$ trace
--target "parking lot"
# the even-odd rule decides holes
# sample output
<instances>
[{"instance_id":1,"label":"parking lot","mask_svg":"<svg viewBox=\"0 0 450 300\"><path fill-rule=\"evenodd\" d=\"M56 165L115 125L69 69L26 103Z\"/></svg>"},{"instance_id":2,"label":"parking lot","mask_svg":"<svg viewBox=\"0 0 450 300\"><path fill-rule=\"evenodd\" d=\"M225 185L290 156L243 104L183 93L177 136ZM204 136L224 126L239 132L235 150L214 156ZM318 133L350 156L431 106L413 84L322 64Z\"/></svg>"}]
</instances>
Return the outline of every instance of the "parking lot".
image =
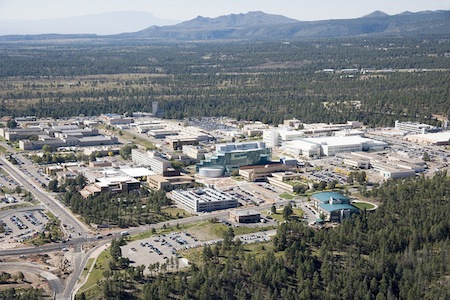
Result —
<instances>
[{"instance_id":1,"label":"parking lot","mask_svg":"<svg viewBox=\"0 0 450 300\"><path fill-rule=\"evenodd\" d=\"M0 173L0 188L2 188L4 187L11 190L16 188L15 187L17 186L17 182L9 176L8 176L4 174L4 170L2 168L2 170Z\"/></svg>"},{"instance_id":2,"label":"parking lot","mask_svg":"<svg viewBox=\"0 0 450 300\"><path fill-rule=\"evenodd\" d=\"M129 258L133 266L145 265L147 267L151 264L158 262L161 264L166 263L171 260L178 260L179 267L187 266L187 262L179 255L178 251L190 248L202 243L194 236L186 232L174 232L166 235L164 234L159 236L131 242L124 246L122 246L122 255ZM150 270L146 269L144 273L148 274Z\"/></svg>"},{"instance_id":3,"label":"parking lot","mask_svg":"<svg viewBox=\"0 0 450 300\"><path fill-rule=\"evenodd\" d=\"M42 210L32 210L34 211L16 212L12 212L8 215L4 217L0 220L0 224L4 227L4 233L0 234L0 242L23 242L35 236L44 230L46 225L49 221L47 216L43 212Z\"/></svg>"},{"instance_id":4,"label":"parking lot","mask_svg":"<svg viewBox=\"0 0 450 300\"><path fill-rule=\"evenodd\" d=\"M121 247L122 253L123 256L129 258L132 266L137 266L142 265L146 266L143 274L149 274L150 272L147 267L158 262L161 264L169 264L169 261L178 262L180 268L188 265L190 263L177 252L185 250L201 247L208 245L213 245L223 240L222 239L218 239L206 241L200 241L194 236L186 232L172 232L174 233L160 235L155 237L148 238L131 242ZM265 232L260 232L238 236L234 239L239 239L242 243L246 244L269 241L271 236L275 235L276 230L272 230Z\"/></svg>"}]
</instances>

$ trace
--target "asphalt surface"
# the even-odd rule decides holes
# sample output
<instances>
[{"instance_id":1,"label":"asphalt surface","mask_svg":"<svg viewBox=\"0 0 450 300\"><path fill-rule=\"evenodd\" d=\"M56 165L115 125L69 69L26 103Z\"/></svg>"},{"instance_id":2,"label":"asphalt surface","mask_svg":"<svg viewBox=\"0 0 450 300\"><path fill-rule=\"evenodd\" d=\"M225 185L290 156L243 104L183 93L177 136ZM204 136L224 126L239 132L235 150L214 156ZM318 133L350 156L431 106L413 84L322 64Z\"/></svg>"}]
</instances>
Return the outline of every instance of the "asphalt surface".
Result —
<instances>
[{"instance_id":1,"label":"asphalt surface","mask_svg":"<svg viewBox=\"0 0 450 300\"><path fill-rule=\"evenodd\" d=\"M6 262L2 262L0 265L0 269L5 270L19 271L37 274L38 275L46 279L49 283L51 288L55 294L55 299L63 299L63 294L64 286L62 280L54 274L46 270L45 271L45 266L39 265L34 265L30 263L10 262L12 263Z\"/></svg>"},{"instance_id":2,"label":"asphalt surface","mask_svg":"<svg viewBox=\"0 0 450 300\"><path fill-rule=\"evenodd\" d=\"M62 223L69 225L73 232L84 233L90 232L89 228L85 225L69 212L70 211L66 208L54 198L50 195L27 176L20 170L3 157L1 157L0 160L3 164L3 167L10 175L12 177L21 185L26 189L31 192L32 195L51 211L54 215L60 219Z\"/></svg>"}]
</instances>

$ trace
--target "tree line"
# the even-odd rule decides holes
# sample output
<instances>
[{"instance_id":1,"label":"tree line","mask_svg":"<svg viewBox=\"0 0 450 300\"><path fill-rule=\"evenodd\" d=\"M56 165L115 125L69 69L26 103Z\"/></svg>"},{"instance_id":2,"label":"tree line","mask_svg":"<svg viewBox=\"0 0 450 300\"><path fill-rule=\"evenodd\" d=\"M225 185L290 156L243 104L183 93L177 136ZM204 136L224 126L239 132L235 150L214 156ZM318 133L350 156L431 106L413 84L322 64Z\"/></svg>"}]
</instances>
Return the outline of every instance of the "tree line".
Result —
<instances>
[{"instance_id":1,"label":"tree line","mask_svg":"<svg viewBox=\"0 0 450 300\"><path fill-rule=\"evenodd\" d=\"M284 299L449 299L450 295L448 280L450 273L450 242L449 238L450 220L450 179L444 171L431 178L423 177L391 181L368 192L369 196L381 201L379 208L372 212L363 211L347 220L337 227L317 230L309 227L300 221L288 218L286 222L280 225L272 242L261 244L251 251L249 247L235 239L231 227L225 234L223 242L210 246L205 246L189 268L179 270L169 262L156 273L154 264L139 268L129 266L107 272L108 278L102 285L108 290L115 287L110 299ZM153 269L150 275L143 275L142 268Z\"/></svg>"}]
</instances>

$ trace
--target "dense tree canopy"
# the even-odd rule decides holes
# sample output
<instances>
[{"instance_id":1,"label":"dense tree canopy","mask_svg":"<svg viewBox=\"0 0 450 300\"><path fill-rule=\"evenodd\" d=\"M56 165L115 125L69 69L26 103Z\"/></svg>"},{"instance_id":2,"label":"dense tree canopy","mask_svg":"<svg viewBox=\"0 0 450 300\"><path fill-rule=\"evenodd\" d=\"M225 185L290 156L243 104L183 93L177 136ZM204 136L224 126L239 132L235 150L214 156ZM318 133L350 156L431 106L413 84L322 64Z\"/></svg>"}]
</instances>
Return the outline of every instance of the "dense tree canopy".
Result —
<instances>
[{"instance_id":1,"label":"dense tree canopy","mask_svg":"<svg viewBox=\"0 0 450 300\"><path fill-rule=\"evenodd\" d=\"M450 275L450 177L445 173L440 173L431 179L421 178L390 181L368 193L383 203L373 212L363 211L334 228L315 230L298 221L292 220L280 225L272 242L273 248L263 244L259 246L262 251L256 256L250 253L245 245L232 239L234 235L231 229L226 231L224 242L202 248L201 260L193 262L189 269L177 272L171 262L161 265L150 264L149 269L164 271L143 277L135 267L128 267L127 271L119 270L111 271L105 285L107 292L115 291L116 299L128 299L132 297L143 299L334 299L450 299L450 287L448 279Z\"/></svg>"},{"instance_id":2,"label":"dense tree canopy","mask_svg":"<svg viewBox=\"0 0 450 300\"><path fill-rule=\"evenodd\" d=\"M295 117L305 122L344 122L348 120L360 120L371 126L393 125L394 120L412 119L434 123L431 119L432 114L450 115L448 103L450 97L448 85L450 80L449 41L445 38L436 36L424 38L361 38L306 41L293 41L286 45L279 42L165 44L145 45L138 41L127 45L111 40L102 45L77 44L61 46L48 41L18 44L2 44L0 55L2 66L0 73L0 115L30 115L60 117L79 115L98 115L102 113L121 113L137 111L152 111L152 101L158 101L164 117L181 119L187 117L220 116L225 115L239 119L256 120L277 125L284 119ZM348 75L339 72L347 67L360 70ZM335 69L334 73L320 72L324 69Z\"/></svg>"}]
</instances>

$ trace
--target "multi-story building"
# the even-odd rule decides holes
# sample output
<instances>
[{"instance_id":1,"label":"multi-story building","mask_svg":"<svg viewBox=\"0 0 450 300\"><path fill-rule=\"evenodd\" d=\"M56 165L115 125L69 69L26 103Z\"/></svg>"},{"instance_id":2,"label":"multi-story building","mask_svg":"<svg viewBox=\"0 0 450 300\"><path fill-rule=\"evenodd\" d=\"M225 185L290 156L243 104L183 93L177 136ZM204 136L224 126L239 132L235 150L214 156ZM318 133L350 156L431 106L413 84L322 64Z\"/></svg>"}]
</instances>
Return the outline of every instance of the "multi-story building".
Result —
<instances>
[{"instance_id":1,"label":"multi-story building","mask_svg":"<svg viewBox=\"0 0 450 300\"><path fill-rule=\"evenodd\" d=\"M132 159L133 162L141 166L145 166L150 167L151 170L157 174L163 174L167 169L172 167L172 166L171 162L158 156L156 156L154 152L147 151L147 152L137 149L132 149L131 153Z\"/></svg>"},{"instance_id":2,"label":"multi-story building","mask_svg":"<svg viewBox=\"0 0 450 300\"><path fill-rule=\"evenodd\" d=\"M191 158L195 159L196 160L201 160L205 158L205 153L209 152L205 149L199 146L188 145L184 145L186 146L183 146L182 152Z\"/></svg>"},{"instance_id":3,"label":"multi-story building","mask_svg":"<svg viewBox=\"0 0 450 300\"><path fill-rule=\"evenodd\" d=\"M227 174L234 170L238 170L239 167L244 166L267 164L271 162L271 148L267 148L264 142L247 142L243 143L216 144L216 151L211 154L205 154L205 160L202 160L196 167L199 172L201 168L205 168L219 166L223 168Z\"/></svg>"},{"instance_id":4,"label":"multi-story building","mask_svg":"<svg viewBox=\"0 0 450 300\"><path fill-rule=\"evenodd\" d=\"M181 204L195 212L199 212L203 211L207 212L212 211L232 208L236 208L238 205L238 200L232 196L215 189L207 188L202 189L195 189L180 191L182 190L176 190L172 191L171 198L175 201Z\"/></svg>"},{"instance_id":5,"label":"multi-story building","mask_svg":"<svg viewBox=\"0 0 450 300\"><path fill-rule=\"evenodd\" d=\"M87 185L84 189L79 192L83 197L94 196L107 192L118 193L128 192L132 190L138 189L140 188L140 184L139 180L133 178L121 176L115 177L107 177L97 178L95 182Z\"/></svg>"},{"instance_id":6,"label":"multi-story building","mask_svg":"<svg viewBox=\"0 0 450 300\"><path fill-rule=\"evenodd\" d=\"M397 120L396 122L395 120L395 129L406 132L408 134L422 134L439 131L439 128L426 124L414 122L401 122Z\"/></svg>"}]
</instances>

